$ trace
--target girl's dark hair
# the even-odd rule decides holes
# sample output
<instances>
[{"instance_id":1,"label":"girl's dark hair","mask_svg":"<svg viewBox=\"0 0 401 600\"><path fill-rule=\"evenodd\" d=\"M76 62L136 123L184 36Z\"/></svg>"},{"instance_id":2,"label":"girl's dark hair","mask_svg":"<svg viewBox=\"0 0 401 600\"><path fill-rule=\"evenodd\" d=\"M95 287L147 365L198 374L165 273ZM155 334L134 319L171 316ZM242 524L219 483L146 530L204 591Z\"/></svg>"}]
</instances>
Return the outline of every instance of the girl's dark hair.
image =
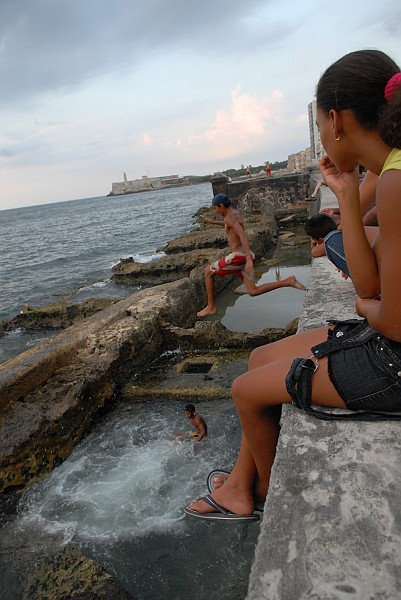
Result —
<instances>
[{"instance_id":1,"label":"girl's dark hair","mask_svg":"<svg viewBox=\"0 0 401 600\"><path fill-rule=\"evenodd\" d=\"M337 225L333 218L329 215L324 213L320 213L313 216L305 223L305 231L307 235L317 240L326 236L330 232L337 229Z\"/></svg>"},{"instance_id":2,"label":"girl's dark hair","mask_svg":"<svg viewBox=\"0 0 401 600\"><path fill-rule=\"evenodd\" d=\"M320 78L316 91L317 106L328 113L332 109L338 110L348 109L352 110L358 122L367 129L378 131L382 138L388 145L401 148L401 84L396 90L390 102L385 99L384 92L386 86L391 77L400 71L400 67L388 56L379 50L361 50L346 55L331 65Z\"/></svg>"}]
</instances>

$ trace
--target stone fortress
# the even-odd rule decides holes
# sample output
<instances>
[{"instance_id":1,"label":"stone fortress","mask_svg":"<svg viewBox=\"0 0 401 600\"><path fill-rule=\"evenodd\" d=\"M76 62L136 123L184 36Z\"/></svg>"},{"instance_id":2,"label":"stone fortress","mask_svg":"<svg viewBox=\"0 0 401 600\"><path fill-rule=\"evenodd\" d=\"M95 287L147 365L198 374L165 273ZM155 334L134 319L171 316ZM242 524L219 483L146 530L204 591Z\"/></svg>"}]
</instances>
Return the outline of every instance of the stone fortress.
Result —
<instances>
[{"instance_id":1,"label":"stone fortress","mask_svg":"<svg viewBox=\"0 0 401 600\"><path fill-rule=\"evenodd\" d=\"M189 185L190 181L186 178L180 177L177 175L171 175L163 177L156 177L152 178L145 175L140 179L128 180L125 171L124 174L124 180L121 182L116 182L112 183L112 190L108 196L115 196L141 192L155 190L163 189L185 185Z\"/></svg>"}]
</instances>

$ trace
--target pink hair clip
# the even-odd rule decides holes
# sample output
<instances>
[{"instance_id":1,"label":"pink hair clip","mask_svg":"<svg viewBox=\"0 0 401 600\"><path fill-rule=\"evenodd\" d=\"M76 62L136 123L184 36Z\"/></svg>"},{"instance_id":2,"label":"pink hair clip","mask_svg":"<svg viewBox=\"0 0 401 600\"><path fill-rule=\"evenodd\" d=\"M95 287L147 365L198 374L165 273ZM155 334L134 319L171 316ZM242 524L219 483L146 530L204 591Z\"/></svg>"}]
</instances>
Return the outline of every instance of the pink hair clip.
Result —
<instances>
[{"instance_id":1,"label":"pink hair clip","mask_svg":"<svg viewBox=\"0 0 401 600\"><path fill-rule=\"evenodd\" d=\"M386 85L384 92L384 95L387 101L391 101L392 98L396 89L400 84L401 86L401 72L398 72L390 78L390 79Z\"/></svg>"}]
</instances>

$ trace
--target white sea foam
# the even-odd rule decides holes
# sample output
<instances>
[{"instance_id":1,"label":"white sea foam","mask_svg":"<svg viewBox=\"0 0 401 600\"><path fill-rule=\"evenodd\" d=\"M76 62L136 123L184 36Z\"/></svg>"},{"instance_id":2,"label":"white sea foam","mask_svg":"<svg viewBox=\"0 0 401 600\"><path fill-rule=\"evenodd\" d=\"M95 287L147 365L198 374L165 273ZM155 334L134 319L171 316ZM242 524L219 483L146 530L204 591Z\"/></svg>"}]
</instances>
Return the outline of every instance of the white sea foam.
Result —
<instances>
[{"instance_id":1,"label":"white sea foam","mask_svg":"<svg viewBox=\"0 0 401 600\"><path fill-rule=\"evenodd\" d=\"M22 328L16 328L6 333L5 336L7 338L13 339L14 338L20 337L23 333L23 332Z\"/></svg>"},{"instance_id":2,"label":"white sea foam","mask_svg":"<svg viewBox=\"0 0 401 600\"><path fill-rule=\"evenodd\" d=\"M239 439L237 420L229 401L214 407L212 416L206 406L199 405L199 409L212 428L218 428L220 436L208 438L199 445L190 441L180 442L173 439L173 433L179 429L190 429L186 422L181 403L165 404L150 403L121 412L91 435L75 449L72 455L45 480L26 493L21 505L20 528L44 530L58 539L62 533L63 541L73 539L114 541L143 536L153 532L173 531L175 535L182 525L182 506L206 491L205 484L207 473L215 466L216 452L222 467L233 461L236 445Z\"/></svg>"}]
</instances>

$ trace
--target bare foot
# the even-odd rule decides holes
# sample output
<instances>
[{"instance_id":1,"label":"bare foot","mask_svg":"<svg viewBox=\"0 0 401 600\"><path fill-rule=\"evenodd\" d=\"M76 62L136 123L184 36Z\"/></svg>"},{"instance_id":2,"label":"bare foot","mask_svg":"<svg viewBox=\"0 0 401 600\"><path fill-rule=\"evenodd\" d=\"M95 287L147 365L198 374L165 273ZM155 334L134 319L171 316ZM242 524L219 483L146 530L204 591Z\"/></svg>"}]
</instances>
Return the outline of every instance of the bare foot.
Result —
<instances>
[{"instance_id":1,"label":"bare foot","mask_svg":"<svg viewBox=\"0 0 401 600\"><path fill-rule=\"evenodd\" d=\"M217 311L216 307L212 307L206 306L204 309L198 312L197 311L197 316L200 317L204 317L206 316L215 314Z\"/></svg>"},{"instance_id":2,"label":"bare foot","mask_svg":"<svg viewBox=\"0 0 401 600\"><path fill-rule=\"evenodd\" d=\"M294 275L292 275L288 277L287 276L286 280L283 280L283 284L285 282L287 286L296 288L297 289L305 291L306 289L304 285L298 281Z\"/></svg>"}]
</instances>

